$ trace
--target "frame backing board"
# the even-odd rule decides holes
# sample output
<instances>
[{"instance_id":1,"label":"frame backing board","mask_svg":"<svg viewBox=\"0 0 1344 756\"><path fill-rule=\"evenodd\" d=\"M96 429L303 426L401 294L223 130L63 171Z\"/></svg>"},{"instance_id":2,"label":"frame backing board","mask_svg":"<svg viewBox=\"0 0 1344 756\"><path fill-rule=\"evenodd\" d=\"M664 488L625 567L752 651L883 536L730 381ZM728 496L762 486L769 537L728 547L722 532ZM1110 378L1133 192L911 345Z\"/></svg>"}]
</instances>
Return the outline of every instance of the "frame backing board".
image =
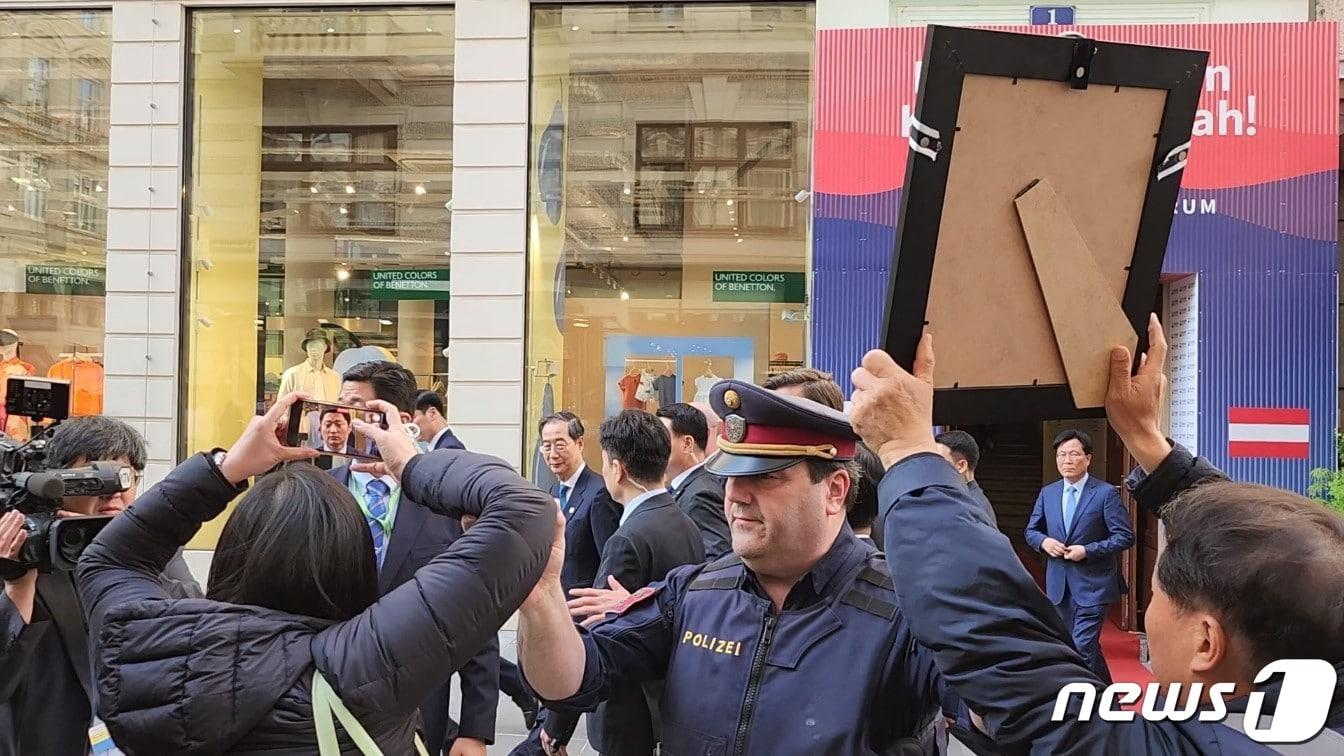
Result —
<instances>
[{"instance_id":1,"label":"frame backing board","mask_svg":"<svg viewBox=\"0 0 1344 756\"><path fill-rule=\"evenodd\" d=\"M1040 280L1014 201L1035 180L1051 184L1091 255L1077 264L1098 268L1114 301L1097 302L1077 290L1079 329L1099 307L1121 308L1134 333L1142 333L1154 299L1208 53L948 27L931 27L927 37L886 316L886 348L900 364L910 368L918 340L926 328L934 333L938 359L935 423L954 424L1096 416L1101 408L1076 406ZM1086 46L1086 87L1069 85Z\"/></svg>"}]
</instances>

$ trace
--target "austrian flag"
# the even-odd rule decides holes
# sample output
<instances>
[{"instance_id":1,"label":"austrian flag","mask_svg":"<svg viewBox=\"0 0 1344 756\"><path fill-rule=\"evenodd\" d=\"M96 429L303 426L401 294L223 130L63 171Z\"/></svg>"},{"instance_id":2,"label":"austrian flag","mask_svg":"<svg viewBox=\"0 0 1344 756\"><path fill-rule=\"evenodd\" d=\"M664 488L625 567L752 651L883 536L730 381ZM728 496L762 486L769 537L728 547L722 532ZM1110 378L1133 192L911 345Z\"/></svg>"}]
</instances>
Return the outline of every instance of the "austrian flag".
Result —
<instances>
[{"instance_id":1,"label":"austrian flag","mask_svg":"<svg viewBox=\"0 0 1344 756\"><path fill-rule=\"evenodd\" d=\"M1229 412L1229 456L1235 458L1307 459L1309 455L1309 411L1305 408L1258 408L1230 407Z\"/></svg>"}]
</instances>

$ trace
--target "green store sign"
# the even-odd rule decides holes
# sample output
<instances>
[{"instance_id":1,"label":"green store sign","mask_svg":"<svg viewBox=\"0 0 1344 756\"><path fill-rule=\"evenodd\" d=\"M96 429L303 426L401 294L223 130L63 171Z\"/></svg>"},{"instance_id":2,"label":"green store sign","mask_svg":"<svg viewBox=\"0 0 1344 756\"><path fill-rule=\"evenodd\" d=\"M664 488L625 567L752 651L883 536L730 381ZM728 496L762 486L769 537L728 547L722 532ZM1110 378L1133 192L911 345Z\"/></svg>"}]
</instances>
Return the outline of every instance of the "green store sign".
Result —
<instances>
[{"instance_id":1,"label":"green store sign","mask_svg":"<svg viewBox=\"0 0 1344 756\"><path fill-rule=\"evenodd\" d=\"M105 268L80 266L38 265L26 265L25 292L31 294L105 296L106 274Z\"/></svg>"},{"instance_id":2,"label":"green store sign","mask_svg":"<svg viewBox=\"0 0 1344 756\"><path fill-rule=\"evenodd\" d=\"M806 285L805 274L800 272L721 271L712 271L712 300L724 302L749 302L802 303L806 302Z\"/></svg>"},{"instance_id":3,"label":"green store sign","mask_svg":"<svg viewBox=\"0 0 1344 756\"><path fill-rule=\"evenodd\" d=\"M450 291L450 269L408 269L372 271L370 295L373 300L448 300Z\"/></svg>"}]
</instances>

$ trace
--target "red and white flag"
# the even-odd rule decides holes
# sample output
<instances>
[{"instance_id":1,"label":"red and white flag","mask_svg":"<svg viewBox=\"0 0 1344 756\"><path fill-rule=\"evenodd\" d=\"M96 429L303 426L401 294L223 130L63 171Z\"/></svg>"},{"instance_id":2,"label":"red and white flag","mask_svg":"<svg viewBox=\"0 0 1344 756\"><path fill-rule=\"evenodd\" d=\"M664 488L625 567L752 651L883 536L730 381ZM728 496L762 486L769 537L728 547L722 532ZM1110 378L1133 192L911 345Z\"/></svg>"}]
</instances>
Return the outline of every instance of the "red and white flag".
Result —
<instances>
[{"instance_id":1,"label":"red and white flag","mask_svg":"<svg viewBox=\"0 0 1344 756\"><path fill-rule=\"evenodd\" d=\"M1309 410L1305 408L1260 408L1230 407L1229 412L1229 456L1235 458L1307 459L1309 455L1310 428L1309 423Z\"/></svg>"}]
</instances>

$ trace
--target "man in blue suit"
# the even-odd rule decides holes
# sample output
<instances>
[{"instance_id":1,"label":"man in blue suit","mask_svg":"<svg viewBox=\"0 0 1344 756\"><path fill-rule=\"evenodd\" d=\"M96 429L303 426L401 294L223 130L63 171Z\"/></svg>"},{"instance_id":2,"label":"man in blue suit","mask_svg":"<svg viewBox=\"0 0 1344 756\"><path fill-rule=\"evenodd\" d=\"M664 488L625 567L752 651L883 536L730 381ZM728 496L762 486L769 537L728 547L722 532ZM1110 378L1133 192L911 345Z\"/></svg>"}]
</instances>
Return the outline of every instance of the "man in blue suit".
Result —
<instances>
[{"instance_id":1,"label":"man in blue suit","mask_svg":"<svg viewBox=\"0 0 1344 756\"><path fill-rule=\"evenodd\" d=\"M378 566L379 595L384 595L413 578L416 571L445 550L463 533L459 521L436 514L401 495L397 480L388 475L380 478L341 465L329 473L352 492L370 524ZM420 707L425 726L425 742L431 754L443 753L447 756L486 756L486 746L494 741L499 688L499 658L497 641L491 641L459 671L463 698L459 723L452 723L450 716L451 680L436 689ZM416 405L417 391L414 375L404 367L388 361L372 361L355 366L344 374L340 399L342 404L359 407L375 399L389 402L401 410L403 422L409 423Z\"/></svg>"},{"instance_id":2,"label":"man in blue suit","mask_svg":"<svg viewBox=\"0 0 1344 756\"><path fill-rule=\"evenodd\" d=\"M1065 430L1054 439L1057 468L1063 478L1041 489L1024 535L1031 547L1047 555L1046 592L1070 632L1079 653L1098 676L1109 684L1109 671L1100 650L1100 631L1109 606L1128 590L1119 571L1118 554L1134 545L1135 539L1130 520L1117 488L1088 475L1093 449L1091 438L1079 430Z\"/></svg>"},{"instance_id":3,"label":"man in blue suit","mask_svg":"<svg viewBox=\"0 0 1344 756\"><path fill-rule=\"evenodd\" d=\"M465 449L464 444L455 436L446 419L446 407L443 397L433 391L421 391L416 398L415 409L412 420L420 432L419 440L426 444L429 451L445 449Z\"/></svg>"}]
</instances>

